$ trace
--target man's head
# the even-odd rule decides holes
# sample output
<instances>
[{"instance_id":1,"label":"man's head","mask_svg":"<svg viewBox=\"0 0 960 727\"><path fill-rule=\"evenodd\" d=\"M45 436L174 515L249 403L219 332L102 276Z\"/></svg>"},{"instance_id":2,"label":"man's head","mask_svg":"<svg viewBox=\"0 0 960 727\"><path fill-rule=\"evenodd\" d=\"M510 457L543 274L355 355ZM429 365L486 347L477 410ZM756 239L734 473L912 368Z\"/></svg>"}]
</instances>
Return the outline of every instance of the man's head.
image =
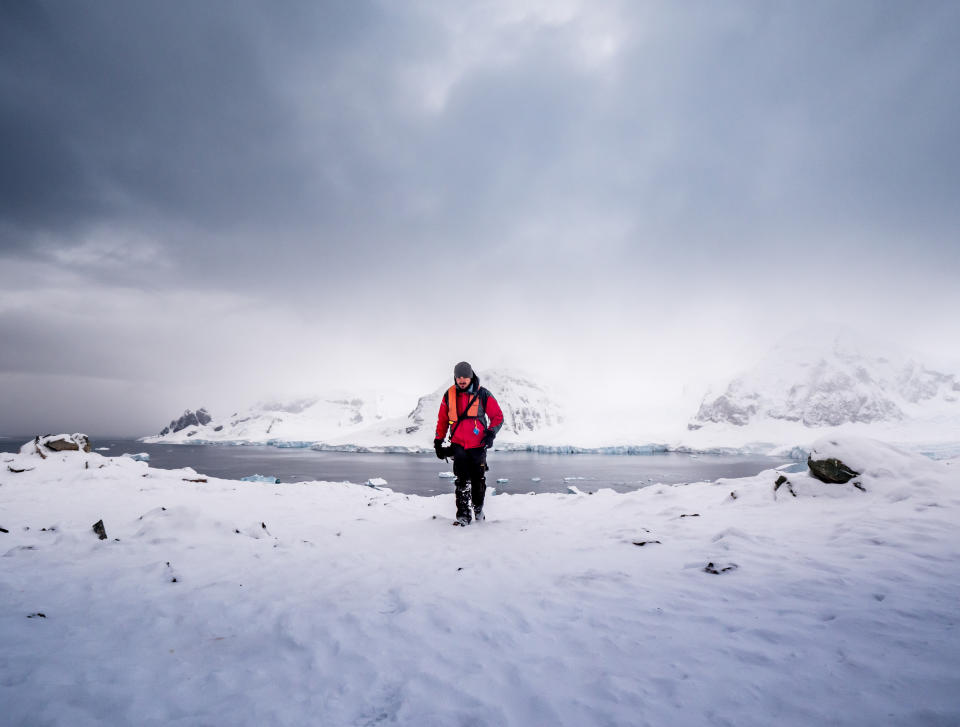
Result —
<instances>
[{"instance_id":1,"label":"man's head","mask_svg":"<svg viewBox=\"0 0 960 727\"><path fill-rule=\"evenodd\" d=\"M455 383L459 389L464 390L468 388L472 380L473 372L471 365L463 360L455 366L454 371Z\"/></svg>"}]
</instances>

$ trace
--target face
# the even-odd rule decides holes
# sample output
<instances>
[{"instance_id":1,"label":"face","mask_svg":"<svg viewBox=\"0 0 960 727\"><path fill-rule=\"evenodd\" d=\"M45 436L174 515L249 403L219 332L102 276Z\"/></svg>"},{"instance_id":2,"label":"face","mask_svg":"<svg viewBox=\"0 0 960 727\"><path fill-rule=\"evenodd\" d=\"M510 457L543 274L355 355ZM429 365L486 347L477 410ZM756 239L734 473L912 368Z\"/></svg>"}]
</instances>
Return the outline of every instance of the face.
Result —
<instances>
[{"instance_id":1,"label":"face","mask_svg":"<svg viewBox=\"0 0 960 727\"><path fill-rule=\"evenodd\" d=\"M459 389L464 390L468 387L472 379L469 377L455 377L455 383Z\"/></svg>"}]
</instances>

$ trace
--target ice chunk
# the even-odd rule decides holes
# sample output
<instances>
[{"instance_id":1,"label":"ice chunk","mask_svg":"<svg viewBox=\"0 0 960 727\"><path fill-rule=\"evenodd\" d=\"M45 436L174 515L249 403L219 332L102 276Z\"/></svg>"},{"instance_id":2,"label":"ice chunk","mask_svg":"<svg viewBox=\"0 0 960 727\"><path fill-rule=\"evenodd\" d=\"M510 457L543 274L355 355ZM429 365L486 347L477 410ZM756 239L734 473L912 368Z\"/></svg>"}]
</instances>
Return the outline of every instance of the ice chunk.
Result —
<instances>
[{"instance_id":1,"label":"ice chunk","mask_svg":"<svg viewBox=\"0 0 960 727\"><path fill-rule=\"evenodd\" d=\"M385 486L389 483L383 478L369 478L365 483L366 486L375 488Z\"/></svg>"},{"instance_id":2,"label":"ice chunk","mask_svg":"<svg viewBox=\"0 0 960 727\"><path fill-rule=\"evenodd\" d=\"M149 453L142 452L140 453L125 453L121 456L127 457L136 461L149 462L150 458Z\"/></svg>"},{"instance_id":3,"label":"ice chunk","mask_svg":"<svg viewBox=\"0 0 960 727\"><path fill-rule=\"evenodd\" d=\"M541 482L543 478L539 477L532 477L531 480L533 482Z\"/></svg>"},{"instance_id":4,"label":"ice chunk","mask_svg":"<svg viewBox=\"0 0 960 727\"><path fill-rule=\"evenodd\" d=\"M444 472L440 472L438 475L439 478L450 479L456 478L453 472L446 471Z\"/></svg>"},{"instance_id":5,"label":"ice chunk","mask_svg":"<svg viewBox=\"0 0 960 727\"><path fill-rule=\"evenodd\" d=\"M499 478L495 481L499 484L504 484L509 483L509 479L507 478Z\"/></svg>"},{"instance_id":6,"label":"ice chunk","mask_svg":"<svg viewBox=\"0 0 960 727\"><path fill-rule=\"evenodd\" d=\"M257 482L275 484L279 484L280 482L279 478L272 476L266 476L258 474L253 475L241 478L241 481L250 482Z\"/></svg>"}]
</instances>

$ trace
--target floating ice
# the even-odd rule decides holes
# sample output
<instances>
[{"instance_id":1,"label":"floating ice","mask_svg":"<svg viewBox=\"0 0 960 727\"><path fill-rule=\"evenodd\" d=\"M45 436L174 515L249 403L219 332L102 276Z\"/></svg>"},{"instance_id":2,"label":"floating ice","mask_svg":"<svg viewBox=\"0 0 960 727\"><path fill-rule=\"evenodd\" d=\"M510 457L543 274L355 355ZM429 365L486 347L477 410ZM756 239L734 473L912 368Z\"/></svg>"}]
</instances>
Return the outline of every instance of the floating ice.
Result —
<instances>
[{"instance_id":1,"label":"floating ice","mask_svg":"<svg viewBox=\"0 0 960 727\"><path fill-rule=\"evenodd\" d=\"M539 477L532 477L531 480L533 482L541 482L543 478Z\"/></svg>"},{"instance_id":2,"label":"floating ice","mask_svg":"<svg viewBox=\"0 0 960 727\"><path fill-rule=\"evenodd\" d=\"M140 453L125 453L121 456L127 457L136 461L149 462L150 458L149 453L142 452Z\"/></svg>"},{"instance_id":3,"label":"floating ice","mask_svg":"<svg viewBox=\"0 0 960 727\"><path fill-rule=\"evenodd\" d=\"M365 485L369 487L380 487L385 486L389 483L383 478L371 478L366 481Z\"/></svg>"},{"instance_id":4,"label":"floating ice","mask_svg":"<svg viewBox=\"0 0 960 727\"><path fill-rule=\"evenodd\" d=\"M444 472L440 472L438 475L439 478L450 479L456 478L453 472L446 471Z\"/></svg>"},{"instance_id":5,"label":"floating ice","mask_svg":"<svg viewBox=\"0 0 960 727\"><path fill-rule=\"evenodd\" d=\"M273 476L266 476L258 474L253 475L241 478L241 481L250 482L255 482L275 484L280 484L280 479Z\"/></svg>"},{"instance_id":6,"label":"floating ice","mask_svg":"<svg viewBox=\"0 0 960 727\"><path fill-rule=\"evenodd\" d=\"M509 478L499 478L495 481L499 484L505 484L509 482Z\"/></svg>"}]
</instances>

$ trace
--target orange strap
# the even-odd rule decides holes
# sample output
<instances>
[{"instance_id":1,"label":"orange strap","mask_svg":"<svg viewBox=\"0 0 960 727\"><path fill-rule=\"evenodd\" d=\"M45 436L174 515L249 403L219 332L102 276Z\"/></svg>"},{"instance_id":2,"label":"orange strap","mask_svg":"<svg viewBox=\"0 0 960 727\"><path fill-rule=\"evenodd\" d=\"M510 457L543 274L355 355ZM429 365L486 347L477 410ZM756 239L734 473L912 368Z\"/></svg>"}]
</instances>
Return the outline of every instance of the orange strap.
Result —
<instances>
[{"instance_id":1,"label":"orange strap","mask_svg":"<svg viewBox=\"0 0 960 727\"><path fill-rule=\"evenodd\" d=\"M458 421L459 417L457 410L457 388L455 384L449 388L447 394L448 418L450 425L454 425ZM477 418L479 414L479 396L477 396L467 411L462 416L469 418Z\"/></svg>"}]
</instances>

